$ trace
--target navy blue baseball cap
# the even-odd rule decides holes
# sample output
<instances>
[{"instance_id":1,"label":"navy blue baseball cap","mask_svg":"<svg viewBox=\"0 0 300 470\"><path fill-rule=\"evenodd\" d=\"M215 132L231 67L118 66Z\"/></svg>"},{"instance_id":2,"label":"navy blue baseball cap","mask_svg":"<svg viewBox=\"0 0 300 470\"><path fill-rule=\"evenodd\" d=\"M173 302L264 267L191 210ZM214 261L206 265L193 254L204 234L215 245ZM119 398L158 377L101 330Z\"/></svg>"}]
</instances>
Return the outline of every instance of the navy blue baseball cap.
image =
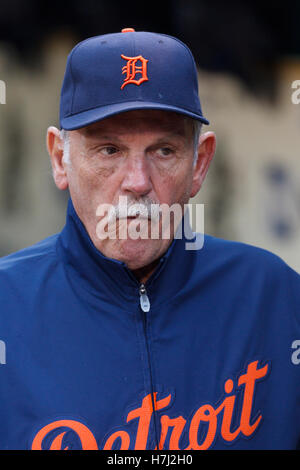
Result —
<instances>
[{"instance_id":1,"label":"navy blue baseball cap","mask_svg":"<svg viewBox=\"0 0 300 470\"><path fill-rule=\"evenodd\" d=\"M125 28L120 33L108 34L89 38L76 45L68 56L61 94L60 109L60 127L67 130L74 130L123 112L140 109L153 109L171 111L188 116L205 124L209 124L202 114L198 91L197 69L190 49L178 39L167 35L148 32L137 32L131 28Z\"/></svg>"}]
</instances>

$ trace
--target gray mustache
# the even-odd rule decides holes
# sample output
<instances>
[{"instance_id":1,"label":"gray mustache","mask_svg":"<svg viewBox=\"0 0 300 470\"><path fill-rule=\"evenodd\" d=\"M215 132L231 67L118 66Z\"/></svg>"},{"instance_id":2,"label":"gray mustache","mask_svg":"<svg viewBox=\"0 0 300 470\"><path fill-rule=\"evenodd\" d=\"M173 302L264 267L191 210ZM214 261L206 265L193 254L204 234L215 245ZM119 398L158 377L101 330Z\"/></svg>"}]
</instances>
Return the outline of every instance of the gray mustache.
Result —
<instances>
[{"instance_id":1,"label":"gray mustache","mask_svg":"<svg viewBox=\"0 0 300 470\"><path fill-rule=\"evenodd\" d=\"M146 219L156 221L158 221L161 213L160 205L150 200L140 202L134 201L127 204L119 204L112 206L108 214L108 221L112 221L118 219L124 219L128 217L138 217L141 219Z\"/></svg>"}]
</instances>

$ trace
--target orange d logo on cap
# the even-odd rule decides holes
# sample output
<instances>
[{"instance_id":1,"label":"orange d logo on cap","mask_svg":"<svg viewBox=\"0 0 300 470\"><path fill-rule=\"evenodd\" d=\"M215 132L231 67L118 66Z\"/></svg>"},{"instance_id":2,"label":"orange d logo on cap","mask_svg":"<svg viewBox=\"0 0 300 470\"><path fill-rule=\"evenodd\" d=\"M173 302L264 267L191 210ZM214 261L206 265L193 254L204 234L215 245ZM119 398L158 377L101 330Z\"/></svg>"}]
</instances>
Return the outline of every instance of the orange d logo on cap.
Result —
<instances>
[{"instance_id":1,"label":"orange d logo on cap","mask_svg":"<svg viewBox=\"0 0 300 470\"><path fill-rule=\"evenodd\" d=\"M127 74L121 87L122 90L127 84L131 83L137 85L139 85L145 81L149 80L147 76L147 62L149 61L140 55L135 57L127 57L122 54L121 57L128 62L122 69L122 74ZM135 80L136 74L141 74L141 78L139 80ZM140 60L140 65L135 65L139 62Z\"/></svg>"}]
</instances>

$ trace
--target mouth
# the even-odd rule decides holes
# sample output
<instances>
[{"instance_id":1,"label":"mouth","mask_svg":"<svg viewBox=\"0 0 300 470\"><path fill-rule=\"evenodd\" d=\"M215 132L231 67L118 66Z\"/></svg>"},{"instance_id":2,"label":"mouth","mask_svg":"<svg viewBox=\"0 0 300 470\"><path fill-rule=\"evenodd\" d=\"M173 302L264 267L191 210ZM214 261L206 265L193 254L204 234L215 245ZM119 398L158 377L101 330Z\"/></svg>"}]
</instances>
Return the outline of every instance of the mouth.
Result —
<instances>
[{"instance_id":1,"label":"mouth","mask_svg":"<svg viewBox=\"0 0 300 470\"><path fill-rule=\"evenodd\" d=\"M157 204L153 205L155 206L148 207L142 204L134 204L130 206L123 206L113 207L108 214L108 221L126 220L129 222L134 220L138 220L142 222L148 221L157 222L160 218L161 213Z\"/></svg>"},{"instance_id":2,"label":"mouth","mask_svg":"<svg viewBox=\"0 0 300 470\"><path fill-rule=\"evenodd\" d=\"M117 220L133 220L137 219L142 220L151 220L151 217L139 214L135 214L137 215L128 215L117 217Z\"/></svg>"}]
</instances>

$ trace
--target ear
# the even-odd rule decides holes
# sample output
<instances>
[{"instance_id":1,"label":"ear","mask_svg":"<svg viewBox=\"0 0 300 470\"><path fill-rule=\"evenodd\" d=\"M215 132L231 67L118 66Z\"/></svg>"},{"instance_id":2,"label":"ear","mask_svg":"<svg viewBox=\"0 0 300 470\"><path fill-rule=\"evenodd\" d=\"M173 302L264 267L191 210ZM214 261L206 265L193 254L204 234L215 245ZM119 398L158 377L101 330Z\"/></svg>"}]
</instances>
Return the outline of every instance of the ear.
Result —
<instances>
[{"instance_id":1,"label":"ear","mask_svg":"<svg viewBox=\"0 0 300 470\"><path fill-rule=\"evenodd\" d=\"M200 134L198 149L198 157L195 165L193 171L193 177L192 188L190 197L194 197L199 191L206 176L209 167L213 157L215 153L216 145L216 137L214 132L207 132L201 135Z\"/></svg>"},{"instance_id":2,"label":"ear","mask_svg":"<svg viewBox=\"0 0 300 470\"><path fill-rule=\"evenodd\" d=\"M63 149L64 145L62 140L60 136L60 131L56 127L52 126L47 129L47 146L48 152L50 156L52 168L53 177L56 185L60 190L65 190L68 186L68 182L65 165L63 161Z\"/></svg>"}]
</instances>

